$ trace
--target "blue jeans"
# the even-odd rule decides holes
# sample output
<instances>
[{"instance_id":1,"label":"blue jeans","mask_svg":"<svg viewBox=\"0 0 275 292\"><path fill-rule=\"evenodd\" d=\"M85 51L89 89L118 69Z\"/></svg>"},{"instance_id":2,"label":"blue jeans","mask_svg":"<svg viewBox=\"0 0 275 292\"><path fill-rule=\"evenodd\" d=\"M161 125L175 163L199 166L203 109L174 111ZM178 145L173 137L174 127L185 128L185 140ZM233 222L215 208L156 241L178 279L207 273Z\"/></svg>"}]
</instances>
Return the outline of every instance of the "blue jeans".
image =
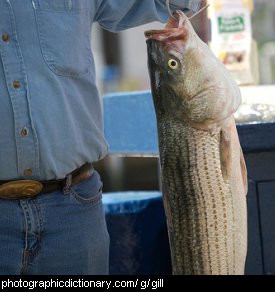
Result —
<instances>
[{"instance_id":1,"label":"blue jeans","mask_svg":"<svg viewBox=\"0 0 275 292\"><path fill-rule=\"evenodd\" d=\"M95 170L92 176L76 185L70 187L69 194L64 194L62 190L46 194L42 194L30 199L18 200L0 200L0 275L7 275L77 275L108 274L109 256L109 240L101 198L102 194L102 185L99 174Z\"/></svg>"}]
</instances>

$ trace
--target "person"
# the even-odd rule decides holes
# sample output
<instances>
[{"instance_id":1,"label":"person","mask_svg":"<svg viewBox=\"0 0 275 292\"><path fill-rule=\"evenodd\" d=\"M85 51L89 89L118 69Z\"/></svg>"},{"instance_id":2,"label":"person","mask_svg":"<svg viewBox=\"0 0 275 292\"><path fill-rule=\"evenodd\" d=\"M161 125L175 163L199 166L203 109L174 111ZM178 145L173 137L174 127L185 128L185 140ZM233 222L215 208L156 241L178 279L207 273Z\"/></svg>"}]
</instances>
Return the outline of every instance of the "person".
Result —
<instances>
[{"instance_id":1,"label":"person","mask_svg":"<svg viewBox=\"0 0 275 292\"><path fill-rule=\"evenodd\" d=\"M169 18L164 0L2 0L0 4L0 102L0 214L0 275L67 275L108 274L108 262L109 240L101 199L102 193L102 184L99 174L92 168L92 163L101 159L108 153L108 147L103 135L102 114L99 95L95 83L95 71L91 45L91 27L94 22L98 22L105 29L116 32L156 20L164 22ZM171 0L171 9L183 9L196 11L201 0Z\"/></svg>"}]
</instances>

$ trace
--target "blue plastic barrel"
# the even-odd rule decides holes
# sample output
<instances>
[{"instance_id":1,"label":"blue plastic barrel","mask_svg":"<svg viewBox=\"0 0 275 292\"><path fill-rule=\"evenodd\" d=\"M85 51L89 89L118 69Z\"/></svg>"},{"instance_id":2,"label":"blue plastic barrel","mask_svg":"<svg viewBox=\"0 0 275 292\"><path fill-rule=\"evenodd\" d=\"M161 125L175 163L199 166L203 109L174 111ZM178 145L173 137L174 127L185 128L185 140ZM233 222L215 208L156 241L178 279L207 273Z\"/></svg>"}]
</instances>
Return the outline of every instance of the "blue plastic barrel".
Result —
<instances>
[{"instance_id":1,"label":"blue plastic barrel","mask_svg":"<svg viewBox=\"0 0 275 292\"><path fill-rule=\"evenodd\" d=\"M162 200L162 196L160 192L125 192L121 193L108 193L103 195L103 200L106 216L107 225L111 240L110 249L110 275L158 275L171 274L171 265L169 245L166 223Z\"/></svg>"}]
</instances>

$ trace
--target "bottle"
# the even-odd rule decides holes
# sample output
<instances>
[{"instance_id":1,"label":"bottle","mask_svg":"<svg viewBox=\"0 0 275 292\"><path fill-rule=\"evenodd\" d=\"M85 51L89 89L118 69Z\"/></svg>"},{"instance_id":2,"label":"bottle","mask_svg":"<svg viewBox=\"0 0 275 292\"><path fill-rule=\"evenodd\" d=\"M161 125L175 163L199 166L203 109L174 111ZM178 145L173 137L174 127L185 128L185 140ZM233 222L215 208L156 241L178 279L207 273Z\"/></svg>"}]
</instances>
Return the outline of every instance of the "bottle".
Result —
<instances>
[{"instance_id":1,"label":"bottle","mask_svg":"<svg viewBox=\"0 0 275 292\"><path fill-rule=\"evenodd\" d=\"M257 42L252 37L252 30L251 15L254 9L254 4L253 0L208 0L210 6L208 12L208 16L211 23L211 41L210 46L215 54L224 64L231 73L239 85L259 85L259 68Z\"/></svg>"}]
</instances>

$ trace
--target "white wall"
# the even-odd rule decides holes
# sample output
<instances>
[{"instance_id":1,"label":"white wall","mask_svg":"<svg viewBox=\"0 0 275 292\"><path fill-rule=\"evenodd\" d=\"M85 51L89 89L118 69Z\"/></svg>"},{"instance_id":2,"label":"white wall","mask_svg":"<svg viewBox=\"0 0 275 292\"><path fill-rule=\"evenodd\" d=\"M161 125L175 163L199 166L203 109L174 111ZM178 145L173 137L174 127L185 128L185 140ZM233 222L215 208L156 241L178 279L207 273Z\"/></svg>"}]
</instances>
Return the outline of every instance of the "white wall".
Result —
<instances>
[{"instance_id":1,"label":"white wall","mask_svg":"<svg viewBox=\"0 0 275 292\"><path fill-rule=\"evenodd\" d=\"M147 55L146 40L144 34L146 30L163 28L164 24L156 22L149 24L145 25L135 28L127 30L121 33L121 38L122 60L122 72L123 76L126 80L133 81L137 83L139 87L138 89L147 89L150 87L149 78L147 67Z\"/></svg>"}]
</instances>

